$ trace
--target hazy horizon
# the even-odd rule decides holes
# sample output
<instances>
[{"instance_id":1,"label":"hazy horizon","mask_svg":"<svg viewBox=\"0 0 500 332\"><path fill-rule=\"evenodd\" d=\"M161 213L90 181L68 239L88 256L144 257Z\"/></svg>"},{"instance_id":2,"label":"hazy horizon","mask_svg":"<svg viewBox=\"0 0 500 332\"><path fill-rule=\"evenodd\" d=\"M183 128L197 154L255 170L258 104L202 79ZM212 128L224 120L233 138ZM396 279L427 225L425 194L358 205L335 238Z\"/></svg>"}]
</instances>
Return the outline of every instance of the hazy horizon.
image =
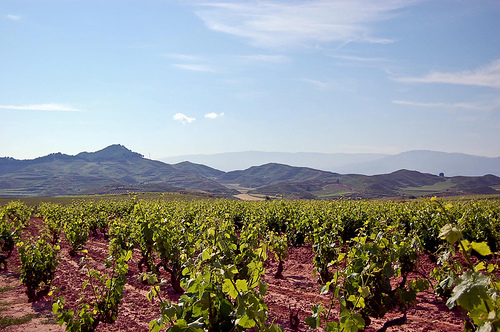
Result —
<instances>
[{"instance_id":1,"label":"hazy horizon","mask_svg":"<svg viewBox=\"0 0 500 332\"><path fill-rule=\"evenodd\" d=\"M416 149L492 157L500 157L500 2L492 0L479 1L371 0L252 1L168 0L122 1L6 0L0 6L1 75L0 80L0 114L3 126L0 135L0 156L31 159L57 152L74 155L84 151L92 152L117 143L154 160L175 156L252 151L287 152L396 154Z\"/></svg>"}]
</instances>

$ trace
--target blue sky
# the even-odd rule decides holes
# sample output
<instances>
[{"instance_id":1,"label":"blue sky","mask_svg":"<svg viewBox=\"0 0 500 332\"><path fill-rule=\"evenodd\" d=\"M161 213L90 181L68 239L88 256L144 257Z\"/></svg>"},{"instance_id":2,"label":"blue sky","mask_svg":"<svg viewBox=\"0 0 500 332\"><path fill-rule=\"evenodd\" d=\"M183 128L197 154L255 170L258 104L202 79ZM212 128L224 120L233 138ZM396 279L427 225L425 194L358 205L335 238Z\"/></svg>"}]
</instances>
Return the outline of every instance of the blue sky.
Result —
<instances>
[{"instance_id":1,"label":"blue sky","mask_svg":"<svg viewBox=\"0 0 500 332\"><path fill-rule=\"evenodd\" d=\"M500 156L500 1L408 0L213 1L165 0L0 0L0 156L29 159L55 152L74 154L84 151L96 151L115 142L154 159L178 155L245 151L381 153L395 153L419 149L465 153L494 157Z\"/></svg>"}]
</instances>

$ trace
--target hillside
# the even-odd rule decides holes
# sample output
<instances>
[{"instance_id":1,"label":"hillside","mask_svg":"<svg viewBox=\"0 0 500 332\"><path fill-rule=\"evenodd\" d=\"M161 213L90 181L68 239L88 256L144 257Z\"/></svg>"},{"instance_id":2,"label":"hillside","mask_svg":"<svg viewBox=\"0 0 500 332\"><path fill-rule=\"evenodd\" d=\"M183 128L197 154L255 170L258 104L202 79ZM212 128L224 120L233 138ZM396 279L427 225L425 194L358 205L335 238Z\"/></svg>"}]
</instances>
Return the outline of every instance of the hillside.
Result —
<instances>
[{"instance_id":1,"label":"hillside","mask_svg":"<svg viewBox=\"0 0 500 332\"><path fill-rule=\"evenodd\" d=\"M245 190L248 194L268 196L282 196L288 198L312 199L321 198L336 198L345 197L368 198L411 196L436 195L444 194L449 195L464 195L473 193L492 194L500 194L500 178L492 175L476 177L447 177L407 170L401 170L387 174L369 176L353 174L341 174L307 168L272 163L264 165L252 167L242 171L235 171L226 173L217 179L221 183L229 187Z\"/></svg>"},{"instance_id":2,"label":"hillside","mask_svg":"<svg viewBox=\"0 0 500 332\"><path fill-rule=\"evenodd\" d=\"M307 199L334 199L343 197L364 198L397 197L412 197L438 195L498 194L500 189L500 178L494 175L474 176L445 176L402 169L385 174L372 175L350 174L342 174L306 167L300 167L277 163L269 163L241 170L225 172L200 164L185 161L172 165L148 159L120 145L112 145L99 151L93 152L83 152L73 156L57 153L31 160L18 160L10 158L0 158L0 196L16 197L29 196L50 196L96 194L122 193L130 191L157 192L186 191L198 192L221 197L231 197L240 194L261 198L268 196Z\"/></svg>"},{"instance_id":3,"label":"hillside","mask_svg":"<svg viewBox=\"0 0 500 332\"><path fill-rule=\"evenodd\" d=\"M344 174L360 174L367 175L388 174L402 169L413 170L423 173L438 174L443 173L447 176L480 176L490 174L500 176L500 157L493 158L457 153L450 153L431 151L415 150L392 155L384 154L330 153L284 153L251 151L201 155L191 155L163 158L161 160L168 163L177 163L183 161L188 161L199 164L203 164L214 168L226 171L243 170L256 166L271 163L277 163L300 167L305 167Z\"/></svg>"},{"instance_id":4,"label":"hillside","mask_svg":"<svg viewBox=\"0 0 500 332\"><path fill-rule=\"evenodd\" d=\"M113 145L93 153L83 152L75 156L70 156L62 154L54 154L32 160L20 161L0 157L0 196L47 196L121 192L126 191L166 191L195 190L223 196L229 196L234 192L214 181L187 170L178 169L170 165L157 161L146 159L120 145Z\"/></svg>"},{"instance_id":5,"label":"hillside","mask_svg":"<svg viewBox=\"0 0 500 332\"><path fill-rule=\"evenodd\" d=\"M443 173L447 176L478 176L490 174L500 176L500 157L492 158L456 153L448 153L422 150L420 151L411 151L389 156L385 156L379 159L350 164L338 168L338 172L345 172L370 175L389 173L401 169L415 170L424 173L438 174Z\"/></svg>"},{"instance_id":6,"label":"hillside","mask_svg":"<svg viewBox=\"0 0 500 332\"><path fill-rule=\"evenodd\" d=\"M237 183L244 187L255 188L283 181L302 181L316 179L320 179L324 180L336 177L338 174L302 167L296 167L274 163L270 163L264 165L251 167L243 171L236 171L228 172L218 177L218 181L222 183Z\"/></svg>"},{"instance_id":7,"label":"hillside","mask_svg":"<svg viewBox=\"0 0 500 332\"><path fill-rule=\"evenodd\" d=\"M172 164L184 161L188 161L199 164L203 164L224 171L244 170L254 166L258 166L271 163L276 163L299 167L306 167L328 171L333 171L346 165L366 162L379 159L389 155L383 154L361 153L356 154L342 153L324 153L302 152L290 153L280 152L247 151L245 152L231 152L214 154L174 156L160 159L161 161Z\"/></svg>"},{"instance_id":8,"label":"hillside","mask_svg":"<svg viewBox=\"0 0 500 332\"><path fill-rule=\"evenodd\" d=\"M225 173L224 172L207 166L193 163L186 161L184 162L179 163L172 165L172 166L177 169L183 171L191 172L202 176L210 179L214 179L219 177L223 175Z\"/></svg>"}]
</instances>

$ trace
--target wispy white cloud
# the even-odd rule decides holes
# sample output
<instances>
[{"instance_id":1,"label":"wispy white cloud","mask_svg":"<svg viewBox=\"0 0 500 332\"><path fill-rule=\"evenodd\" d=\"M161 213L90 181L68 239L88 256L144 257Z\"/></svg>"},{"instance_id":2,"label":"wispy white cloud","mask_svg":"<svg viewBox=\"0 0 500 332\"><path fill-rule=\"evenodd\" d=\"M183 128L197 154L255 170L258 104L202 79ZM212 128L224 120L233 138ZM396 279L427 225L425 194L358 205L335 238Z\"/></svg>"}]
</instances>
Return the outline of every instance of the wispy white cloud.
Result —
<instances>
[{"instance_id":1,"label":"wispy white cloud","mask_svg":"<svg viewBox=\"0 0 500 332\"><path fill-rule=\"evenodd\" d=\"M77 112L82 111L71 106L60 104L50 103L48 104L41 104L19 105L0 105L0 109L20 110L39 111L52 111L73 112Z\"/></svg>"},{"instance_id":2,"label":"wispy white cloud","mask_svg":"<svg viewBox=\"0 0 500 332\"><path fill-rule=\"evenodd\" d=\"M216 118L224 116L224 113L223 112L219 114L218 114L214 112L210 112L212 113L208 113L203 117L210 119L216 119Z\"/></svg>"},{"instance_id":3,"label":"wispy white cloud","mask_svg":"<svg viewBox=\"0 0 500 332\"><path fill-rule=\"evenodd\" d=\"M394 11L410 6L415 0L339 0L335 1L327 0L295 1L262 1L250 0L242 2L210 2L197 5L195 10L197 15L203 20L209 29L233 35L247 39L254 45L267 48L296 46L301 45L312 45L324 42L338 42L343 44L353 42L376 43L390 43L395 40L388 38L383 38L375 36L372 25L377 22L389 19L396 15Z\"/></svg>"},{"instance_id":4,"label":"wispy white cloud","mask_svg":"<svg viewBox=\"0 0 500 332\"><path fill-rule=\"evenodd\" d=\"M489 111L500 107L500 103L499 102L487 104L488 103L469 103L465 102L459 103L443 103L445 102L426 103L418 102L402 100L393 100L392 103L400 105L419 107L434 108L458 109L462 109L480 111Z\"/></svg>"},{"instance_id":5,"label":"wispy white cloud","mask_svg":"<svg viewBox=\"0 0 500 332\"><path fill-rule=\"evenodd\" d=\"M270 95L270 93L266 91L251 90L249 91L245 91L234 94L235 97L246 101L251 100L257 100L265 98L268 98Z\"/></svg>"},{"instance_id":6,"label":"wispy white cloud","mask_svg":"<svg viewBox=\"0 0 500 332\"><path fill-rule=\"evenodd\" d=\"M173 64L174 67L179 69L184 70L200 72L216 72L216 69L213 67L208 65L202 64Z\"/></svg>"},{"instance_id":7,"label":"wispy white cloud","mask_svg":"<svg viewBox=\"0 0 500 332\"><path fill-rule=\"evenodd\" d=\"M173 117L174 120L179 121L185 124L186 123L190 123L196 120L195 118L192 118L185 115L181 113L176 113Z\"/></svg>"},{"instance_id":8,"label":"wispy white cloud","mask_svg":"<svg viewBox=\"0 0 500 332\"><path fill-rule=\"evenodd\" d=\"M335 88L335 89L342 88L344 91L346 88L346 86L342 86L339 82L332 80L319 80L307 78L300 79L304 82L313 86L320 90L327 90Z\"/></svg>"},{"instance_id":9,"label":"wispy white cloud","mask_svg":"<svg viewBox=\"0 0 500 332\"><path fill-rule=\"evenodd\" d=\"M199 62L204 60L204 57L199 56L195 55L184 54L174 53L168 53L170 54L165 54L166 57L170 58L184 61Z\"/></svg>"},{"instance_id":10,"label":"wispy white cloud","mask_svg":"<svg viewBox=\"0 0 500 332\"><path fill-rule=\"evenodd\" d=\"M258 54L254 55L240 56L239 58L244 61L249 62L259 62L278 63L283 63L290 62L291 58L287 56L281 55L271 55Z\"/></svg>"},{"instance_id":11,"label":"wispy white cloud","mask_svg":"<svg viewBox=\"0 0 500 332\"><path fill-rule=\"evenodd\" d=\"M18 21L22 19L22 16L18 15L8 14L9 15L4 15L4 17L10 20L14 21Z\"/></svg>"},{"instance_id":12,"label":"wispy white cloud","mask_svg":"<svg viewBox=\"0 0 500 332\"><path fill-rule=\"evenodd\" d=\"M488 87L499 89L500 87L500 59L496 59L495 61L485 66L476 69L457 72L433 72L421 77L409 77L395 78L396 81L403 82L430 83L441 83L461 85L468 85Z\"/></svg>"},{"instance_id":13,"label":"wispy white cloud","mask_svg":"<svg viewBox=\"0 0 500 332\"><path fill-rule=\"evenodd\" d=\"M334 55L333 58L337 58L338 59L351 61L362 62L386 62L390 60L383 58L376 58L364 57L352 56L338 55Z\"/></svg>"}]
</instances>

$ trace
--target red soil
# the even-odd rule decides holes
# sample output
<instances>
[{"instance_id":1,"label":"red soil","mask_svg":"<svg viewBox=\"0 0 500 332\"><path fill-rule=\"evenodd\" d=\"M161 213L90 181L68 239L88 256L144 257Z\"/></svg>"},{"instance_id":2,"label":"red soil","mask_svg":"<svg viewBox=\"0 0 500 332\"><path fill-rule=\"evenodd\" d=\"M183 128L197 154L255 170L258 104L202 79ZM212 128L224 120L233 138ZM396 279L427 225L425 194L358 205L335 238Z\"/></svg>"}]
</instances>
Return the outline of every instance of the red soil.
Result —
<instances>
[{"instance_id":1,"label":"red soil","mask_svg":"<svg viewBox=\"0 0 500 332\"><path fill-rule=\"evenodd\" d=\"M52 285L58 290L51 296L47 296L33 303L29 303L25 293L26 287L19 282L20 263L16 249L8 260L8 269L0 271L0 287L10 286L14 289L1 292L0 309L0 317L21 317L31 313L35 317L27 323L7 327L6 331L64 331L64 328L58 326L51 312L52 300L57 296L63 296L66 300L66 305L72 308L80 297L81 288L86 276L80 269L79 261L81 257L70 257L68 244L63 238L60 253L61 260ZM288 331L293 331L290 324L290 309L299 316L300 322L297 331L309 331L304 319L312 314L311 307L320 302L328 306L330 295L319 295L319 285L313 275L313 253L310 246L290 248L289 256L284 266L283 279L274 279L278 263L271 254L263 279L268 285L268 293L265 300L269 308L269 322L273 322ZM99 324L98 331L148 331L150 321L159 317L159 301L149 302L145 297L151 287L143 284L136 279L139 273L137 266L141 255L136 251L129 263L128 282L125 289L117 320L114 324ZM462 331L463 325L459 310L450 311L442 301L436 298L431 290L419 294L417 304L407 312L407 322L403 325L389 328L388 331L442 331L455 332ZM85 247L93 260L88 264L94 268L104 270L104 260L108 255L108 242L101 236L90 238ZM367 331L377 331L386 321L402 316L397 312L389 312L382 320L373 320ZM36 235L43 221L34 217L30 222L31 226L23 232L23 238L30 234ZM169 285L163 289L165 296L176 302L179 296ZM426 257L422 257L422 272L427 273L435 266ZM169 280L169 275L162 270L162 278ZM333 316L337 317L338 313L334 305Z\"/></svg>"}]
</instances>

